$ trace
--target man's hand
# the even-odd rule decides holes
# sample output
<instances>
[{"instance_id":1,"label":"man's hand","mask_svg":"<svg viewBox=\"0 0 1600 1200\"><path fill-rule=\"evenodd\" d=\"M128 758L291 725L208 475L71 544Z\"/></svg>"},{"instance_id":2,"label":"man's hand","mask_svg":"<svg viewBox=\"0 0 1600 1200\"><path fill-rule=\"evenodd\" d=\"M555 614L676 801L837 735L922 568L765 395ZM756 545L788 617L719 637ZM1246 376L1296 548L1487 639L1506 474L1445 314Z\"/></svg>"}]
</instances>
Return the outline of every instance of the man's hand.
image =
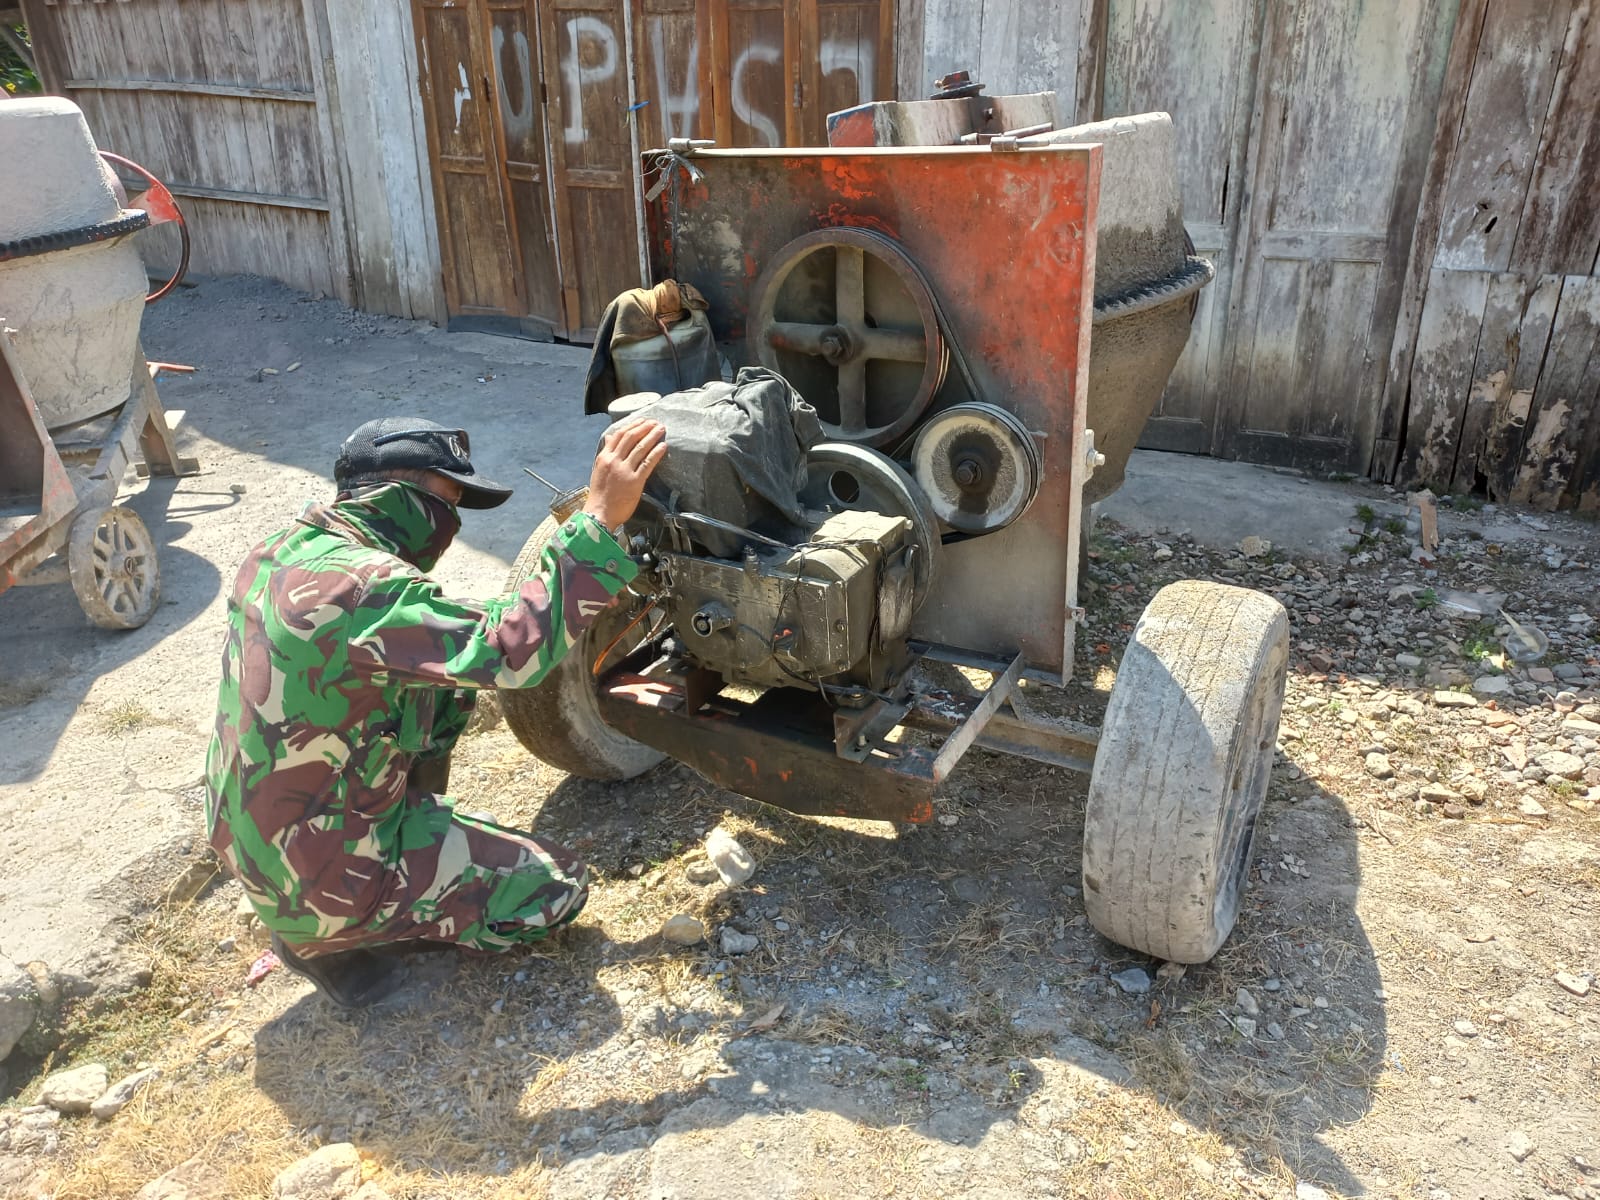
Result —
<instances>
[{"instance_id":1,"label":"man's hand","mask_svg":"<svg viewBox=\"0 0 1600 1200\"><path fill-rule=\"evenodd\" d=\"M596 518L606 529L612 530L633 516L648 478L667 453L666 429L658 421L645 421L613 426L605 435L593 467L585 511Z\"/></svg>"}]
</instances>

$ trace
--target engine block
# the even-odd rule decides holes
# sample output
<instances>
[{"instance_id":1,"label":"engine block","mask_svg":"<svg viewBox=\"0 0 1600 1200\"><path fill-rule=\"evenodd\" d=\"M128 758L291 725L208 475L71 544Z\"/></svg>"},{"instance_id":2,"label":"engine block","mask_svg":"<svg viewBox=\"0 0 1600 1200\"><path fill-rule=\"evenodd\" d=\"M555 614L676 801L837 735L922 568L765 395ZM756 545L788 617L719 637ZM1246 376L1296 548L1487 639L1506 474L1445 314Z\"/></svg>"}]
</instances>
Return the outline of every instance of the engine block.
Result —
<instances>
[{"instance_id":1,"label":"engine block","mask_svg":"<svg viewBox=\"0 0 1600 1200\"><path fill-rule=\"evenodd\" d=\"M767 688L851 681L876 690L889 686L903 668L906 634L914 608L908 519L874 512L849 511L831 515L821 514L809 540L789 549L747 550L742 561L677 554L661 556L658 565L672 622L687 657L733 681Z\"/></svg>"}]
</instances>

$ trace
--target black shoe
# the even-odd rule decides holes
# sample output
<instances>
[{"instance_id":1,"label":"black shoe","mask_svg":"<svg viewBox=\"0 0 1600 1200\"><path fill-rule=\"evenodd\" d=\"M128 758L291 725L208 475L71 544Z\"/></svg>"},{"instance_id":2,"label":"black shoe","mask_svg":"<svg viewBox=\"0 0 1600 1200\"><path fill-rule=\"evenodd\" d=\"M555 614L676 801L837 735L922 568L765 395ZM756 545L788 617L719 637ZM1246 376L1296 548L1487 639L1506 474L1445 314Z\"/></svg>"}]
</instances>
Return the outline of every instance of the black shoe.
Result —
<instances>
[{"instance_id":1,"label":"black shoe","mask_svg":"<svg viewBox=\"0 0 1600 1200\"><path fill-rule=\"evenodd\" d=\"M302 957L288 948L275 932L271 937L271 948L287 969L309 980L333 1003L347 1009L365 1008L380 1001L400 988L405 972L396 961L361 948L312 957Z\"/></svg>"}]
</instances>

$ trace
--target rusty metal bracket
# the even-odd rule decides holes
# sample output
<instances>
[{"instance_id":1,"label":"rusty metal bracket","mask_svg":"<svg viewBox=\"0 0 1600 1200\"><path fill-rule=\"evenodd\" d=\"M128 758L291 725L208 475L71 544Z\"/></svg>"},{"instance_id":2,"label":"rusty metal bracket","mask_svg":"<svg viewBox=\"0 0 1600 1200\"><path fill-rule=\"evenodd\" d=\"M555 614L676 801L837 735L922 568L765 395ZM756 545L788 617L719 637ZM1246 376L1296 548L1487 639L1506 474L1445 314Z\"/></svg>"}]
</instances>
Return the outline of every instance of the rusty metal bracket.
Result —
<instances>
[{"instance_id":1,"label":"rusty metal bracket","mask_svg":"<svg viewBox=\"0 0 1600 1200\"><path fill-rule=\"evenodd\" d=\"M770 689L752 703L721 695L691 712L683 689L669 677L619 674L609 677L598 696L601 716L611 727L684 763L722 787L793 812L919 823L931 820L934 789L933 754L924 747L877 748L859 761L840 757L835 750L831 711L820 695L787 688Z\"/></svg>"}]
</instances>

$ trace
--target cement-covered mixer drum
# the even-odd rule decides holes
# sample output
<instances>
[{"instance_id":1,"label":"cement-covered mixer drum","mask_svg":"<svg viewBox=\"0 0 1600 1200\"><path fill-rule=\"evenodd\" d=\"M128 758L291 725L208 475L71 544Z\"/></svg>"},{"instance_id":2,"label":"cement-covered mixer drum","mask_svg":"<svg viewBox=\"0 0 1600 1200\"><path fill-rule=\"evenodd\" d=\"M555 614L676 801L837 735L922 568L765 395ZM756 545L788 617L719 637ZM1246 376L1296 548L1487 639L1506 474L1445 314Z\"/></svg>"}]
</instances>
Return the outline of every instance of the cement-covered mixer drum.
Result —
<instances>
[{"instance_id":1,"label":"cement-covered mixer drum","mask_svg":"<svg viewBox=\"0 0 1600 1200\"><path fill-rule=\"evenodd\" d=\"M131 234L149 223L145 213L122 208L116 180L102 160L79 108L63 98L43 97L0 101L0 217L0 316L44 425L51 430L66 428L111 411L128 400L147 286L146 271Z\"/></svg>"}]
</instances>

